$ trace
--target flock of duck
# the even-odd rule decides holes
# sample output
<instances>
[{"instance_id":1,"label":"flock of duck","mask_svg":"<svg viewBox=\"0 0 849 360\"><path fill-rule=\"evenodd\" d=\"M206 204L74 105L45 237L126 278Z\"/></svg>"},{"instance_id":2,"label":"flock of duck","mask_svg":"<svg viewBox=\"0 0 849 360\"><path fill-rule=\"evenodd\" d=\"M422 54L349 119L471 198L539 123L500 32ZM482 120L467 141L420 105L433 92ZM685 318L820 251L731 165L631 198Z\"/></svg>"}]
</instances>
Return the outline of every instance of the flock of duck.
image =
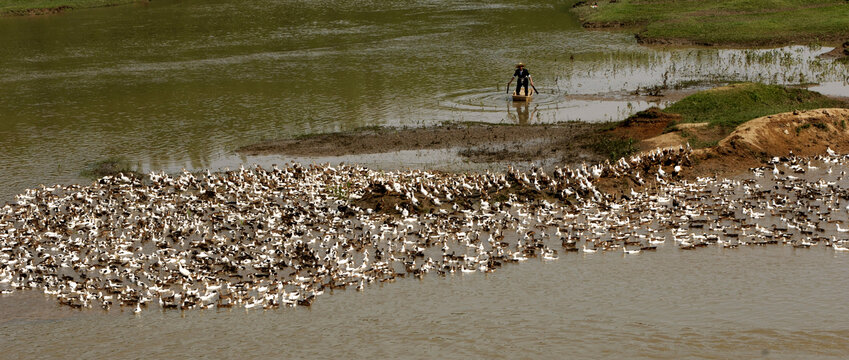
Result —
<instances>
[{"instance_id":1,"label":"flock of duck","mask_svg":"<svg viewBox=\"0 0 849 360\"><path fill-rule=\"evenodd\" d=\"M849 210L849 196L844 172L849 157L832 153L814 158L776 157L765 167L751 170L754 175L739 179L698 178L691 182L678 177L683 166L689 166L691 150L685 147L656 151L611 163L556 169L550 175L541 170L455 174L416 170L383 173L355 166L287 165L213 173L150 174L142 177L106 176L89 185L54 186L28 190L0 209L0 293L36 288L72 307L132 307L135 313L149 307L182 309L223 307L266 308L310 305L319 295L347 288L366 289L369 284L434 273L491 272L503 265L532 259L555 260L564 253L616 251L628 256L666 246L688 250L709 246L727 248L758 246L828 247L834 251L849 251L845 243L847 229L840 227ZM600 182L616 178L653 190L611 195L597 189Z\"/></svg>"}]
</instances>

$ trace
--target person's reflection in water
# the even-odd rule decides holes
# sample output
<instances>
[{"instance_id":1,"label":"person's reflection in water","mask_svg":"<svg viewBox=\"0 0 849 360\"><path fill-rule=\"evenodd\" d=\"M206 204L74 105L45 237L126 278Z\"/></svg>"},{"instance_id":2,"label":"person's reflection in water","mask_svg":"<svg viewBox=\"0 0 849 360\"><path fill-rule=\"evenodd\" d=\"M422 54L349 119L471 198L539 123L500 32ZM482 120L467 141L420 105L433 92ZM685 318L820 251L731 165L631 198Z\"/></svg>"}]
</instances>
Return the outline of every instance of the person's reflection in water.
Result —
<instances>
[{"instance_id":1,"label":"person's reflection in water","mask_svg":"<svg viewBox=\"0 0 849 360\"><path fill-rule=\"evenodd\" d=\"M511 112L508 107L508 118L512 121L520 125L526 125L532 122L537 111L536 105L531 112L529 102L521 101L523 102L512 102L512 106L516 109L515 113Z\"/></svg>"}]
</instances>

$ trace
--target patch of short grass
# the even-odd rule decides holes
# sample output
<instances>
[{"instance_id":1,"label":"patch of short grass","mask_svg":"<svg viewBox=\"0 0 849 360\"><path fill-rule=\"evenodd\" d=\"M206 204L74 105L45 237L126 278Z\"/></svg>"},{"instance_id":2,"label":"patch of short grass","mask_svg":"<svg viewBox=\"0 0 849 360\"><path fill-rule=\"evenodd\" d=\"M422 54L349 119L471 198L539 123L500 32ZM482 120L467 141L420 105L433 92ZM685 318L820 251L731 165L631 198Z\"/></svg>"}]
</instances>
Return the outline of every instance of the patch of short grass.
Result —
<instances>
[{"instance_id":1,"label":"patch of short grass","mask_svg":"<svg viewBox=\"0 0 849 360\"><path fill-rule=\"evenodd\" d=\"M849 107L846 102L830 98L818 93L804 89L791 88L775 85L768 85L753 83L741 83L699 92L689 96L665 108L664 112L681 114L684 122L707 122L711 126L718 126L730 130L749 120L768 115L797 110L807 110L820 108Z\"/></svg>"},{"instance_id":2,"label":"patch of short grass","mask_svg":"<svg viewBox=\"0 0 849 360\"><path fill-rule=\"evenodd\" d=\"M595 10L586 5L577 6L574 10L584 22L610 26L626 26L635 27L640 38L648 42L663 42L658 40L668 40L710 45L768 45L817 42L821 40L840 40L849 36L849 4L844 0L718 0L714 1L694 0L624 0L610 1L598 1L599 7Z\"/></svg>"}]
</instances>

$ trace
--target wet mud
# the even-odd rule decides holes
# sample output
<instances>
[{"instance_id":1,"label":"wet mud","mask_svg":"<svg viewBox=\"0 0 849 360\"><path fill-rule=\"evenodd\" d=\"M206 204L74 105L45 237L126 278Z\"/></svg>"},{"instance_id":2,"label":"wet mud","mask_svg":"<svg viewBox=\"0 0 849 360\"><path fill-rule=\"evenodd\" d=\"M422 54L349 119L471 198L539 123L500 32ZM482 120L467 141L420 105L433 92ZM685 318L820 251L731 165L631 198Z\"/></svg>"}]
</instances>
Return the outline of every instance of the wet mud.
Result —
<instances>
[{"instance_id":1,"label":"wet mud","mask_svg":"<svg viewBox=\"0 0 849 360\"><path fill-rule=\"evenodd\" d=\"M337 156L363 154L386 153L408 150L457 149L458 155L472 162L516 162L552 159L567 163L604 161L605 156L586 148L594 139L612 124L570 122L544 125L506 125L474 123L423 128L383 128L360 130L350 132L323 134L292 139L273 140L244 147L237 150L239 154L254 155L283 154L297 156Z\"/></svg>"}]
</instances>

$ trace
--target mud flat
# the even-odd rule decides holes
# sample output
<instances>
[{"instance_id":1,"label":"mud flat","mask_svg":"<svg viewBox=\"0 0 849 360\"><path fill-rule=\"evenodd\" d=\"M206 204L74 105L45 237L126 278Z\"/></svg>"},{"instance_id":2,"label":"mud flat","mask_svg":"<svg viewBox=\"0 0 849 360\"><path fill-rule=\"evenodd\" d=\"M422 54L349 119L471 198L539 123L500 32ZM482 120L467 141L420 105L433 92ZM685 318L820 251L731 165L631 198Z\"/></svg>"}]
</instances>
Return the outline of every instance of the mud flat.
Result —
<instances>
[{"instance_id":1,"label":"mud flat","mask_svg":"<svg viewBox=\"0 0 849 360\"><path fill-rule=\"evenodd\" d=\"M456 149L458 156L473 162L517 162L554 159L567 163L603 161L606 157L603 151L592 150L592 146L604 137L603 131L614 125L591 123L570 122L542 125L503 125L480 123L470 123L422 128L371 128L347 132L311 135L292 139L272 140L240 148L237 152L244 155L258 155L281 154L294 156L317 157L386 153L408 150Z\"/></svg>"}]
</instances>

